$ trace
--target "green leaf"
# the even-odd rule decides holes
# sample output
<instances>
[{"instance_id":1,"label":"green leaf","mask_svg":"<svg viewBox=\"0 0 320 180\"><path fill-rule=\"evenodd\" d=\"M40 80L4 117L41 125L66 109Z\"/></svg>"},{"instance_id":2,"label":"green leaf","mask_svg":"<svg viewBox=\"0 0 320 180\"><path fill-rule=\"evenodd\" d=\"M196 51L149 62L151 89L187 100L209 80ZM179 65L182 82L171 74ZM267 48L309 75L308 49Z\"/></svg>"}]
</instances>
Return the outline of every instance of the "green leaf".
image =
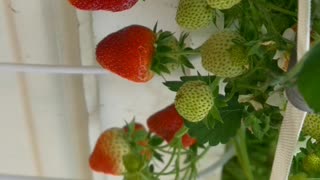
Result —
<instances>
[{"instance_id":1,"label":"green leaf","mask_svg":"<svg viewBox=\"0 0 320 180\"><path fill-rule=\"evenodd\" d=\"M193 65L186 56L180 56L180 58L179 59L182 64L187 67L191 69L194 69L194 66Z\"/></svg>"},{"instance_id":2,"label":"green leaf","mask_svg":"<svg viewBox=\"0 0 320 180\"><path fill-rule=\"evenodd\" d=\"M263 114L258 117L253 113L251 113L245 118L244 119L245 126L249 128L258 139L261 140L268 131L270 127L270 117L267 116Z\"/></svg>"},{"instance_id":3,"label":"green leaf","mask_svg":"<svg viewBox=\"0 0 320 180\"><path fill-rule=\"evenodd\" d=\"M220 121L218 122L223 123L223 121L219 111L217 107L215 106L213 106L210 111L209 113L211 114L215 121Z\"/></svg>"},{"instance_id":4,"label":"green leaf","mask_svg":"<svg viewBox=\"0 0 320 180\"><path fill-rule=\"evenodd\" d=\"M149 167L149 170L151 173L154 172L154 165L152 163Z\"/></svg>"},{"instance_id":5,"label":"green leaf","mask_svg":"<svg viewBox=\"0 0 320 180\"><path fill-rule=\"evenodd\" d=\"M133 138L134 142L138 142L146 140L146 139L148 135L148 133L146 131L142 130L143 131L139 130L141 131L135 131L133 134Z\"/></svg>"},{"instance_id":6,"label":"green leaf","mask_svg":"<svg viewBox=\"0 0 320 180\"><path fill-rule=\"evenodd\" d=\"M184 82L192 81L201 80L201 77L199 76L183 76L179 78Z\"/></svg>"},{"instance_id":7,"label":"green leaf","mask_svg":"<svg viewBox=\"0 0 320 180\"><path fill-rule=\"evenodd\" d=\"M205 125L208 129L214 129L215 125L216 125L216 121L215 120L210 113L209 113L206 118L205 118L202 120Z\"/></svg>"},{"instance_id":8,"label":"green leaf","mask_svg":"<svg viewBox=\"0 0 320 180\"><path fill-rule=\"evenodd\" d=\"M172 91L176 92L177 91L178 91L181 86L186 82L190 81L201 80L207 83L208 85L211 81L212 83L215 79L215 76L184 76L180 77L181 81L167 81L163 83L166 86Z\"/></svg>"},{"instance_id":9,"label":"green leaf","mask_svg":"<svg viewBox=\"0 0 320 180\"><path fill-rule=\"evenodd\" d=\"M153 157L157 160L163 163L164 161L161 154L155 151L153 151Z\"/></svg>"},{"instance_id":10,"label":"green leaf","mask_svg":"<svg viewBox=\"0 0 320 180\"><path fill-rule=\"evenodd\" d=\"M320 43L316 45L304 56L302 67L298 74L297 81L298 88L300 92L311 109L313 109L315 113L320 113L320 63L319 59L320 55Z\"/></svg>"},{"instance_id":11,"label":"green leaf","mask_svg":"<svg viewBox=\"0 0 320 180\"><path fill-rule=\"evenodd\" d=\"M167 81L163 83L164 85L168 87L171 91L177 92L179 89L184 83L185 82L177 81Z\"/></svg>"},{"instance_id":12,"label":"green leaf","mask_svg":"<svg viewBox=\"0 0 320 180\"><path fill-rule=\"evenodd\" d=\"M157 136L152 136L154 137L151 137L149 141L149 145L154 146L152 147L157 146L158 146L162 144L163 143L163 139Z\"/></svg>"},{"instance_id":13,"label":"green leaf","mask_svg":"<svg viewBox=\"0 0 320 180\"><path fill-rule=\"evenodd\" d=\"M185 45L185 41L186 39L189 35L189 33L182 32L179 39L179 47L183 48Z\"/></svg>"},{"instance_id":14,"label":"green leaf","mask_svg":"<svg viewBox=\"0 0 320 180\"><path fill-rule=\"evenodd\" d=\"M163 53L167 53L173 50L172 49L172 48L168 46L162 45L164 46L158 46L156 51L158 52L156 53L162 54Z\"/></svg>"},{"instance_id":15,"label":"green leaf","mask_svg":"<svg viewBox=\"0 0 320 180\"><path fill-rule=\"evenodd\" d=\"M173 33L168 31L164 31L166 32L161 32L157 40L157 42L161 41L171 36L173 36Z\"/></svg>"},{"instance_id":16,"label":"green leaf","mask_svg":"<svg viewBox=\"0 0 320 180\"><path fill-rule=\"evenodd\" d=\"M127 133L129 138L133 137L133 135L135 132L135 125L136 127L135 119L134 119L129 123L126 122L126 126L125 124L124 128L127 129Z\"/></svg>"},{"instance_id":17,"label":"green leaf","mask_svg":"<svg viewBox=\"0 0 320 180\"><path fill-rule=\"evenodd\" d=\"M160 72L164 72L165 73L170 74L170 70L164 65L162 64L160 64L158 65Z\"/></svg>"},{"instance_id":18,"label":"green leaf","mask_svg":"<svg viewBox=\"0 0 320 180\"><path fill-rule=\"evenodd\" d=\"M229 101L228 107L221 108L219 109L221 117L223 121L223 123L217 123L214 127L213 129L209 129L203 122L196 123L192 123L187 121L185 121L186 126L189 128L189 133L192 137L196 138L199 144L203 144L207 142L212 146L218 145L220 143L224 144L228 142L231 137L234 137L240 127L241 123L242 114L243 110L243 106L241 106L237 101L235 97L233 100Z\"/></svg>"}]
</instances>

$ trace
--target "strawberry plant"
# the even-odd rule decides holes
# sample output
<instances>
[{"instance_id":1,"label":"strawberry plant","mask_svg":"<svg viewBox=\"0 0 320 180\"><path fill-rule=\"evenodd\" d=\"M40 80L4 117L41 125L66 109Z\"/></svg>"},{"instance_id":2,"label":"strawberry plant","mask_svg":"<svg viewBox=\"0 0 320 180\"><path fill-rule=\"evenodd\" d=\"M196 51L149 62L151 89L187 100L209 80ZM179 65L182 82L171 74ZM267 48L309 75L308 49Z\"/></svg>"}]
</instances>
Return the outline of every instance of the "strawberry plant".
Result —
<instances>
[{"instance_id":1,"label":"strawberry plant","mask_svg":"<svg viewBox=\"0 0 320 180\"><path fill-rule=\"evenodd\" d=\"M240 0L180 0L175 19L178 25L184 29L193 31L205 28L211 28L210 24L220 25L219 31L214 33L201 46L193 49L186 44L187 34L183 32L178 40L172 32L147 28L140 25L130 25L108 35L96 47L96 59L103 68L129 81L140 83L150 81L155 74L163 76L180 67L185 75L174 81L164 80L163 84L171 91L176 94L174 103L150 116L147 120L148 130L131 123L124 129L115 128L105 131L98 140L89 162L92 169L106 174L121 175L126 179L162 179L162 177L171 175L176 179L197 179L200 173L197 164L206 154L210 148L220 144L226 144L226 150L234 149L236 155L223 165L222 180L269 179L281 123L288 100L285 95L291 88L297 92L313 114L308 116L302 132L311 137L304 148L295 156L290 179L319 178L320 157L319 150L319 142L320 83L319 69L320 65L319 20L319 1L315 0L312 15L312 47L299 64L292 58L296 47L297 2L293 0ZM186 73L185 68L194 68L189 59L190 55L198 56L206 73L191 75Z\"/></svg>"}]
</instances>

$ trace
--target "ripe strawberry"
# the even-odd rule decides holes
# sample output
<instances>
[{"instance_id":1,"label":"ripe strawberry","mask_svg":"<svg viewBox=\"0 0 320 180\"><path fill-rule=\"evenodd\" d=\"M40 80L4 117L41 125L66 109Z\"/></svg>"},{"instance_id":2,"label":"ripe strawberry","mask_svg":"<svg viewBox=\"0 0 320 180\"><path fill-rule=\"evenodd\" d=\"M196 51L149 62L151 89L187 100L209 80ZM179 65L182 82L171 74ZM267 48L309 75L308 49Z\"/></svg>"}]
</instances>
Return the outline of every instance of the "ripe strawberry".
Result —
<instances>
[{"instance_id":1,"label":"ripe strawberry","mask_svg":"<svg viewBox=\"0 0 320 180\"><path fill-rule=\"evenodd\" d=\"M205 69L210 72L216 75L221 77L230 78L238 76L242 74L247 71L246 67L248 63L248 59L247 59L245 51L243 47L234 43L234 41L242 42L244 40L241 36L234 32L228 31L223 31L215 34L202 45L201 50L202 64Z\"/></svg>"},{"instance_id":2,"label":"ripe strawberry","mask_svg":"<svg viewBox=\"0 0 320 180\"><path fill-rule=\"evenodd\" d=\"M210 88L205 82L198 80L196 81L189 81L183 84L178 91L175 98L175 106L179 114L187 120L193 122L197 122L203 120L207 115L211 109L213 105L213 96Z\"/></svg>"},{"instance_id":3,"label":"ripe strawberry","mask_svg":"<svg viewBox=\"0 0 320 180\"><path fill-rule=\"evenodd\" d=\"M182 144L184 148L186 148L190 147L196 143L196 139L192 138L189 134L186 134L182 136Z\"/></svg>"},{"instance_id":4,"label":"ripe strawberry","mask_svg":"<svg viewBox=\"0 0 320 180\"><path fill-rule=\"evenodd\" d=\"M213 9L212 9L207 5L206 0L180 0L176 15L176 21L181 27L186 29L189 30L196 30L207 27L209 26L213 19Z\"/></svg>"},{"instance_id":5,"label":"ripe strawberry","mask_svg":"<svg viewBox=\"0 0 320 180\"><path fill-rule=\"evenodd\" d=\"M75 7L82 10L103 10L115 12L122 11L129 9L134 6L137 2L139 0L69 0L70 3Z\"/></svg>"},{"instance_id":6,"label":"ripe strawberry","mask_svg":"<svg viewBox=\"0 0 320 180\"><path fill-rule=\"evenodd\" d=\"M304 123L303 128L302 130L305 135L308 135L313 138L317 140L318 141L320 141L320 115L316 114L308 114L305 119Z\"/></svg>"},{"instance_id":7,"label":"ripe strawberry","mask_svg":"<svg viewBox=\"0 0 320 180\"><path fill-rule=\"evenodd\" d=\"M240 3L241 0L207 0L208 5L213 8L222 10L224 9L228 9L237 4Z\"/></svg>"},{"instance_id":8,"label":"ripe strawberry","mask_svg":"<svg viewBox=\"0 0 320 180\"><path fill-rule=\"evenodd\" d=\"M183 128L184 124L182 117L179 115L175 108L174 104L171 105L154 114L148 118L147 123L148 126L151 132L155 133L157 135L162 138L169 143L173 140L177 132L182 128ZM187 148L191 146L196 143L196 140L192 138L187 134L184 134L182 138L182 143L184 148Z\"/></svg>"},{"instance_id":9,"label":"ripe strawberry","mask_svg":"<svg viewBox=\"0 0 320 180\"><path fill-rule=\"evenodd\" d=\"M121 175L125 172L125 168L123 162L123 156L127 155L130 151L130 146L128 142L125 137L125 133L124 133L123 129L117 128L113 128L107 130L99 137L95 147L90 157L89 162L91 169L98 172L106 174L117 175Z\"/></svg>"},{"instance_id":10,"label":"ripe strawberry","mask_svg":"<svg viewBox=\"0 0 320 180\"><path fill-rule=\"evenodd\" d=\"M320 173L320 157L315 154L310 154L308 155L304 158L302 164L304 165L302 165L304 170L309 173Z\"/></svg>"},{"instance_id":11,"label":"ripe strawberry","mask_svg":"<svg viewBox=\"0 0 320 180\"><path fill-rule=\"evenodd\" d=\"M189 53L190 49L186 52L187 47L184 47L184 41L177 42L179 45L179 50L173 50L168 43L168 39L173 38L173 34L169 32L165 31L154 32L146 27L138 25L131 25L107 36L97 45L96 52L96 58L99 64L104 68L126 79L140 83L149 81L153 76L154 72L161 75L164 72L169 74L168 64L176 63L181 66L185 66L189 67L190 61L183 61L174 58L179 58L184 57L183 53ZM171 54L180 54L180 56L174 56Z\"/></svg>"}]
</instances>

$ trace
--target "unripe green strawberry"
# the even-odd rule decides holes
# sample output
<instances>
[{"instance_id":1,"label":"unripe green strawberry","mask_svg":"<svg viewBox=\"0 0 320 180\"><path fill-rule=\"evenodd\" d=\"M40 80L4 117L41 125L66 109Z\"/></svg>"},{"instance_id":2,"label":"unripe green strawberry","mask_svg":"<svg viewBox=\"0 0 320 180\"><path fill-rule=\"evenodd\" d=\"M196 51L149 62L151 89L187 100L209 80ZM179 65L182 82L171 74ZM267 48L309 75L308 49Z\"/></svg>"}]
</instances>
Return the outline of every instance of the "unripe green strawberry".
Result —
<instances>
[{"instance_id":1,"label":"unripe green strawberry","mask_svg":"<svg viewBox=\"0 0 320 180\"><path fill-rule=\"evenodd\" d=\"M200 121L206 117L213 105L213 96L210 88L205 82L198 80L196 81L190 81L183 84L178 91L175 98L175 107L179 114L187 120L192 122L196 122Z\"/></svg>"},{"instance_id":2,"label":"unripe green strawberry","mask_svg":"<svg viewBox=\"0 0 320 180\"><path fill-rule=\"evenodd\" d=\"M234 43L234 41L241 42L245 40L238 34L234 32L228 31L224 31L213 35L213 36L204 43L200 50L202 59L202 64L205 69L210 72L220 77L230 78L238 76L242 74L247 71L248 60L246 56L245 49L240 45Z\"/></svg>"},{"instance_id":3,"label":"unripe green strawberry","mask_svg":"<svg viewBox=\"0 0 320 180\"><path fill-rule=\"evenodd\" d=\"M176 16L176 21L181 27L186 29L189 30L197 30L209 26L213 19L213 9L212 9L207 5L206 0L180 0Z\"/></svg>"},{"instance_id":4,"label":"unripe green strawberry","mask_svg":"<svg viewBox=\"0 0 320 180\"><path fill-rule=\"evenodd\" d=\"M237 4L242 0L207 0L208 5L213 8L219 9L223 10L221 9L228 9Z\"/></svg>"},{"instance_id":5,"label":"unripe green strawberry","mask_svg":"<svg viewBox=\"0 0 320 180\"><path fill-rule=\"evenodd\" d=\"M319 173L320 171L320 157L315 154L310 154L306 156L303 160L303 168L306 172L311 173Z\"/></svg>"},{"instance_id":6,"label":"unripe green strawberry","mask_svg":"<svg viewBox=\"0 0 320 180\"><path fill-rule=\"evenodd\" d=\"M124 156L123 157L123 158L124 165L126 169L130 174L130 172L132 173L140 171L144 164L144 162L142 156L132 153L130 153Z\"/></svg>"},{"instance_id":7,"label":"unripe green strawberry","mask_svg":"<svg viewBox=\"0 0 320 180\"><path fill-rule=\"evenodd\" d=\"M310 136L318 141L320 141L320 115L316 114L308 114L305 119L304 123L303 128L302 130L305 135L309 135Z\"/></svg>"}]
</instances>

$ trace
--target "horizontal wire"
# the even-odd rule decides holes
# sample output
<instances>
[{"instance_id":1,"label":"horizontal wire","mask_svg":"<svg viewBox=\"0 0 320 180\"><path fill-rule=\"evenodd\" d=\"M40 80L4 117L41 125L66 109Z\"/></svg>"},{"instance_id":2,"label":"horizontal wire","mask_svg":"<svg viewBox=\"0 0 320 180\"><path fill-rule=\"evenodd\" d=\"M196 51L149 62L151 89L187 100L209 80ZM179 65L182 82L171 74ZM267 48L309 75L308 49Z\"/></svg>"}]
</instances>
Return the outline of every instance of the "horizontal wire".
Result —
<instances>
[{"instance_id":1,"label":"horizontal wire","mask_svg":"<svg viewBox=\"0 0 320 180\"><path fill-rule=\"evenodd\" d=\"M32 64L27 64L7 63L0 63L0 73L3 72L14 72L33 73L54 74L97 74L104 75L109 73L101 67L93 66L78 66L58 65L52 65Z\"/></svg>"}]
</instances>

